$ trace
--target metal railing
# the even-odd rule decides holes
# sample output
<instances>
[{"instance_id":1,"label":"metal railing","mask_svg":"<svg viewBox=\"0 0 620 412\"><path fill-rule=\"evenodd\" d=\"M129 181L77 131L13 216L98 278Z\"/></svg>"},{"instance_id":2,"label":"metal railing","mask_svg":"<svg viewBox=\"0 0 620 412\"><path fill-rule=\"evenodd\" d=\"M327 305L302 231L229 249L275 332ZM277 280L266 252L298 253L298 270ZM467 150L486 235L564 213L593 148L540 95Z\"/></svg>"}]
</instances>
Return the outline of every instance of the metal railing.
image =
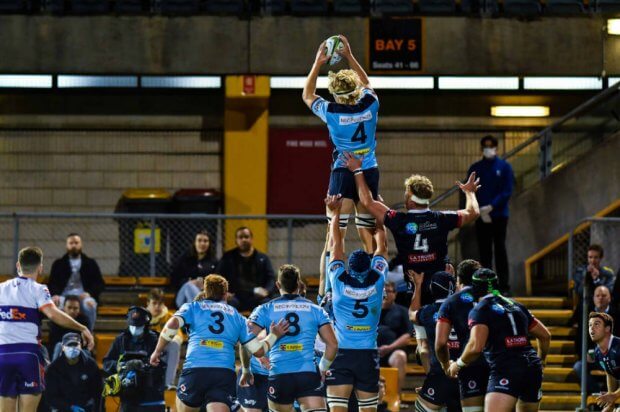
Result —
<instances>
[{"instance_id":1,"label":"metal railing","mask_svg":"<svg viewBox=\"0 0 620 412\"><path fill-rule=\"evenodd\" d=\"M605 250L603 263L611 265L616 270L620 264L620 217L609 217L605 218L589 217L579 222L569 234L567 259L568 263L568 271L567 276L569 283L574 280L574 275L581 266L587 263L587 249L592 244L601 244ZM584 271L583 285L581 299L581 317L580 321L582 326L581 335L581 357L582 367L580 379L581 385L581 411L586 411L588 394L587 385L587 379L589 371L587 359L588 351L588 314L590 309L593 292L587 279L588 274ZM619 302L611 302L616 305Z\"/></svg>"}]
</instances>

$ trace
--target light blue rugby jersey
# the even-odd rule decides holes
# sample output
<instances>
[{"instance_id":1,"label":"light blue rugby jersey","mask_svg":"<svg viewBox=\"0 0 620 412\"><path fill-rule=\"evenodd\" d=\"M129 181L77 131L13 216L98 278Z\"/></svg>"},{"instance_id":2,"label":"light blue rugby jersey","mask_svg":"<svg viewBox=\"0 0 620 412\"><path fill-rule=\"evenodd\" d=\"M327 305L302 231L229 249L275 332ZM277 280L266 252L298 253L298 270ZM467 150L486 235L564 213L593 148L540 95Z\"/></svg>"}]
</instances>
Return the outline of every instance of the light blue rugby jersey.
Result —
<instances>
[{"instance_id":1,"label":"light blue rugby jersey","mask_svg":"<svg viewBox=\"0 0 620 412\"><path fill-rule=\"evenodd\" d=\"M250 369L253 375L254 374L263 375L267 375L269 374L269 370L265 368L255 356L251 356L250 365Z\"/></svg>"},{"instance_id":2,"label":"light blue rugby jersey","mask_svg":"<svg viewBox=\"0 0 620 412\"><path fill-rule=\"evenodd\" d=\"M376 131L379 107L379 99L373 90L367 88L362 91L360 99L355 105L340 104L328 101L320 97L316 98L311 106L313 113L327 124L331 140L334 146L332 168L347 168L341 153L351 152L357 155L363 155L362 169L374 168L378 166L375 152L376 146Z\"/></svg>"},{"instance_id":3,"label":"light blue rugby jersey","mask_svg":"<svg viewBox=\"0 0 620 412\"><path fill-rule=\"evenodd\" d=\"M345 263L341 260L333 260L328 267L328 275L331 279L333 308L335 320L335 332L340 349L377 349L377 331L380 318L384 285L388 270L388 262L383 256L374 256L371 262L371 268L364 282L360 282L348 274L345 268Z\"/></svg>"},{"instance_id":4,"label":"light blue rugby jersey","mask_svg":"<svg viewBox=\"0 0 620 412\"><path fill-rule=\"evenodd\" d=\"M256 337L248 330L246 318L240 314L235 308L225 303L208 300L202 300L185 304L173 315L182 317L189 332L189 341L187 353L183 369L202 367L227 368L235 371L235 348L237 343L245 344Z\"/></svg>"},{"instance_id":5,"label":"light blue rugby jersey","mask_svg":"<svg viewBox=\"0 0 620 412\"><path fill-rule=\"evenodd\" d=\"M298 372L314 372L318 369L315 362L314 351L315 339L320 327L331 322L325 311L317 305L299 295L287 294L257 307L250 316L249 320L264 329L269 329L272 322L278 323L283 318L289 322L289 331L277 341L269 353L269 357L271 365L270 375L274 375Z\"/></svg>"}]
</instances>

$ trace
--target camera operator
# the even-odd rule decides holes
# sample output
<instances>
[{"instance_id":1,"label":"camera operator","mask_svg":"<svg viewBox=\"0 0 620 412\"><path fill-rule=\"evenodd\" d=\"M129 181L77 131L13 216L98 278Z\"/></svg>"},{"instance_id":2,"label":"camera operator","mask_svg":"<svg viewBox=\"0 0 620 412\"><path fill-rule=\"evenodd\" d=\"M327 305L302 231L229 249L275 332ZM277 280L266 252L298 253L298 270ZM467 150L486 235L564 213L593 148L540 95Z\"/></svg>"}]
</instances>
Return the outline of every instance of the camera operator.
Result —
<instances>
[{"instance_id":1,"label":"camera operator","mask_svg":"<svg viewBox=\"0 0 620 412\"><path fill-rule=\"evenodd\" d=\"M83 351L80 334L74 333L67 333L62 337L61 346L62 344L61 354L48 367L46 371L47 385L45 392L45 398L52 411L65 412L98 412L100 408L102 388L102 377L96 362Z\"/></svg>"},{"instance_id":2,"label":"camera operator","mask_svg":"<svg viewBox=\"0 0 620 412\"><path fill-rule=\"evenodd\" d=\"M121 400L121 412L164 412L164 383L165 363L153 367L149 365L149 356L154 350L157 345L158 335L148 328L151 318L150 314L145 308L135 306L130 308L127 315L128 327L120 335L116 337L110 349L103 360L103 369L108 377L105 382L104 393L114 395L119 393Z\"/></svg>"}]
</instances>

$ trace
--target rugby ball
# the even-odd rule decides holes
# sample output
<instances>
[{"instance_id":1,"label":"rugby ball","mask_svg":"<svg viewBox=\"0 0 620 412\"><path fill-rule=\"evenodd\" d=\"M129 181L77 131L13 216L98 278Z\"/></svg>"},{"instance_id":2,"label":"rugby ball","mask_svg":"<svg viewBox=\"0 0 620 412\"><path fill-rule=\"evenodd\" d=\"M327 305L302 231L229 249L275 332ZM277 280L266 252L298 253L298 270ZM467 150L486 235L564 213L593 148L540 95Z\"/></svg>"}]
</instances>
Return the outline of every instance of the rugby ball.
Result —
<instances>
[{"instance_id":1,"label":"rugby ball","mask_svg":"<svg viewBox=\"0 0 620 412\"><path fill-rule=\"evenodd\" d=\"M342 56L338 53L344 49L344 45L341 40L339 36L335 35L337 36L332 36L327 39L325 45L325 54L328 59L327 62L328 65L334 65L341 61Z\"/></svg>"}]
</instances>

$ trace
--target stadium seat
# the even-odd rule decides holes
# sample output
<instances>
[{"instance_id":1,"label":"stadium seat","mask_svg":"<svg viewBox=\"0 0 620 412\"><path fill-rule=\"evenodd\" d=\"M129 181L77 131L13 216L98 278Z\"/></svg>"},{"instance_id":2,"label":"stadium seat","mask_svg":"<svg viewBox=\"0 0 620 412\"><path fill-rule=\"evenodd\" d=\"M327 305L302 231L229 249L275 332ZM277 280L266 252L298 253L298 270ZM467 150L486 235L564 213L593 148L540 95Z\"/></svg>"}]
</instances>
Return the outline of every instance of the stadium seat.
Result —
<instances>
[{"instance_id":1,"label":"stadium seat","mask_svg":"<svg viewBox=\"0 0 620 412\"><path fill-rule=\"evenodd\" d=\"M138 286L155 287L161 287L168 286L170 283L170 279L167 277L142 277L138 278Z\"/></svg>"},{"instance_id":2,"label":"stadium seat","mask_svg":"<svg viewBox=\"0 0 620 412\"><path fill-rule=\"evenodd\" d=\"M114 340L117 335L108 333L97 333L95 336L95 359L100 367L101 367L104 358L112 344Z\"/></svg>"},{"instance_id":3,"label":"stadium seat","mask_svg":"<svg viewBox=\"0 0 620 412\"><path fill-rule=\"evenodd\" d=\"M385 391L386 393L384 399L387 402L389 410L396 411L400 410L400 395L398 391L398 369L396 368L380 367L380 375L385 378Z\"/></svg>"},{"instance_id":4,"label":"stadium seat","mask_svg":"<svg viewBox=\"0 0 620 412\"><path fill-rule=\"evenodd\" d=\"M504 14L508 16L528 17L532 17L537 16L541 13L541 6L538 0L504 0Z\"/></svg>"},{"instance_id":5,"label":"stadium seat","mask_svg":"<svg viewBox=\"0 0 620 412\"><path fill-rule=\"evenodd\" d=\"M419 0L419 7L421 14L450 14L455 13L456 9L456 3L452 0Z\"/></svg>"},{"instance_id":6,"label":"stadium seat","mask_svg":"<svg viewBox=\"0 0 620 412\"><path fill-rule=\"evenodd\" d=\"M107 287L108 286L135 286L136 284L136 278L132 277L109 276L103 276L104 281Z\"/></svg>"},{"instance_id":7,"label":"stadium seat","mask_svg":"<svg viewBox=\"0 0 620 412\"><path fill-rule=\"evenodd\" d=\"M596 0L596 6L595 11L598 13L610 14L615 13L620 13L620 0Z\"/></svg>"},{"instance_id":8,"label":"stadium seat","mask_svg":"<svg viewBox=\"0 0 620 412\"><path fill-rule=\"evenodd\" d=\"M333 0L334 13L340 15L363 15L363 8L362 1L358 0Z\"/></svg>"},{"instance_id":9,"label":"stadium seat","mask_svg":"<svg viewBox=\"0 0 620 412\"><path fill-rule=\"evenodd\" d=\"M169 309L173 309L175 306L175 294L173 293L165 293L164 296L164 303ZM141 293L137 296L139 296L139 300L141 305L146 306L147 302L148 293Z\"/></svg>"},{"instance_id":10,"label":"stadium seat","mask_svg":"<svg viewBox=\"0 0 620 412\"><path fill-rule=\"evenodd\" d=\"M308 15L322 15L327 13L328 8L326 0L291 0L291 13L295 15L303 16Z\"/></svg>"},{"instance_id":11,"label":"stadium seat","mask_svg":"<svg viewBox=\"0 0 620 412\"><path fill-rule=\"evenodd\" d=\"M106 13L110 11L110 3L106 0L71 0L71 12L77 14L93 14Z\"/></svg>"},{"instance_id":12,"label":"stadium seat","mask_svg":"<svg viewBox=\"0 0 620 412\"><path fill-rule=\"evenodd\" d=\"M262 0L261 4L263 13L267 15L273 15L284 14L286 10L286 0Z\"/></svg>"},{"instance_id":13,"label":"stadium seat","mask_svg":"<svg viewBox=\"0 0 620 412\"><path fill-rule=\"evenodd\" d=\"M544 10L545 14L562 15L576 15L585 13L585 8L581 0L547 0L545 6Z\"/></svg>"},{"instance_id":14,"label":"stadium seat","mask_svg":"<svg viewBox=\"0 0 620 412\"><path fill-rule=\"evenodd\" d=\"M30 8L30 3L22 0L0 0L0 13L18 13L28 11Z\"/></svg>"},{"instance_id":15,"label":"stadium seat","mask_svg":"<svg viewBox=\"0 0 620 412\"><path fill-rule=\"evenodd\" d=\"M389 15L397 15L412 14L414 10L414 6L412 0L374 0L374 11L378 13Z\"/></svg>"},{"instance_id":16,"label":"stadium seat","mask_svg":"<svg viewBox=\"0 0 620 412\"><path fill-rule=\"evenodd\" d=\"M198 0L159 0L158 5L158 11L163 14L170 14L174 15L183 14L196 14L199 10L199 4Z\"/></svg>"}]
</instances>

